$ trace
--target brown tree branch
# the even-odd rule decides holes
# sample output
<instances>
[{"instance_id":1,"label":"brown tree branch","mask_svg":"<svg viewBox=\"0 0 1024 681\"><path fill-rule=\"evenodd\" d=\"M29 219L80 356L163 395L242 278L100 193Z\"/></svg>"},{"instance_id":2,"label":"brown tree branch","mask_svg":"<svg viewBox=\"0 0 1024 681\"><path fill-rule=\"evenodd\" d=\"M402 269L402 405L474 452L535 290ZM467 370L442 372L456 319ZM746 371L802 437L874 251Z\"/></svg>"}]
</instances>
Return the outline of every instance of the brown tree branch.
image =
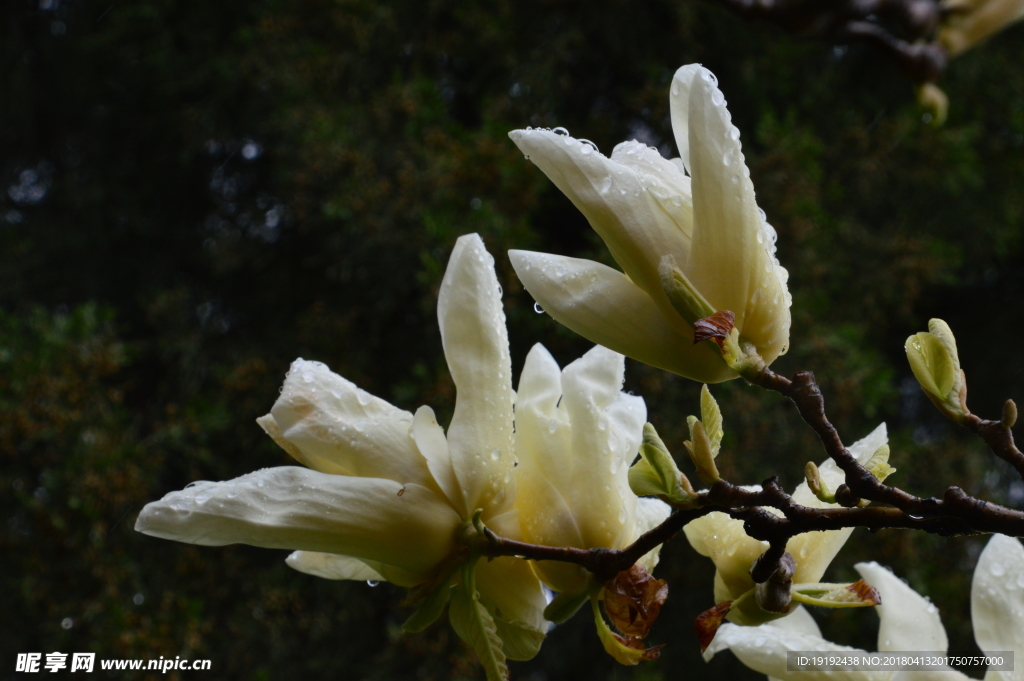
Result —
<instances>
[{"instance_id":1,"label":"brown tree branch","mask_svg":"<svg viewBox=\"0 0 1024 681\"><path fill-rule=\"evenodd\" d=\"M817 433L827 453L846 474L846 483L837 490L836 497L848 507L812 508L796 503L773 476L764 482L760 490L748 490L721 479L697 497L694 508L675 510L668 519L623 549L554 547L537 545L501 538L488 529L485 556L516 556L533 560L556 560L581 565L602 582L631 567L639 558L674 537L689 522L717 510L743 522L746 534L770 545L751 569L755 582L764 582L777 570L789 539L802 533L860 527L875 530L892 528L919 530L944 536L957 536L984 533L1024 536L1024 513L969 496L960 487L949 487L941 498L921 498L880 482L845 448L838 433L826 416L823 396L811 372L797 372L792 380L764 368L746 380L792 399L805 422ZM973 417L967 425L985 439L997 454L1013 462L1022 459L1006 424ZM860 499L885 503L889 506L859 507ZM775 508L781 516L766 509Z\"/></svg>"}]
</instances>

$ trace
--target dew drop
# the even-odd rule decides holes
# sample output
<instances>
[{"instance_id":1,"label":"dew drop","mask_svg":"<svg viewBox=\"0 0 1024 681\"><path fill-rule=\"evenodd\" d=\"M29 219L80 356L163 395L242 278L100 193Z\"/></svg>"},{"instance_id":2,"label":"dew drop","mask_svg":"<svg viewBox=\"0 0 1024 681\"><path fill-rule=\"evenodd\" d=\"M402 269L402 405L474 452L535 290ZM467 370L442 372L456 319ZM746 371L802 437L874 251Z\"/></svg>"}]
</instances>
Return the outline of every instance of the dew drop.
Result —
<instances>
[{"instance_id":1,"label":"dew drop","mask_svg":"<svg viewBox=\"0 0 1024 681\"><path fill-rule=\"evenodd\" d=\"M730 138L735 141L740 139L740 132L736 126L731 126L729 134Z\"/></svg>"},{"instance_id":2,"label":"dew drop","mask_svg":"<svg viewBox=\"0 0 1024 681\"><path fill-rule=\"evenodd\" d=\"M500 457L500 451L497 447L491 451L490 457L492 461L498 461Z\"/></svg>"},{"instance_id":3,"label":"dew drop","mask_svg":"<svg viewBox=\"0 0 1024 681\"><path fill-rule=\"evenodd\" d=\"M1005 575L1006 570L1004 565L999 562L993 562L990 567L990 571L993 576L998 577Z\"/></svg>"},{"instance_id":4,"label":"dew drop","mask_svg":"<svg viewBox=\"0 0 1024 681\"><path fill-rule=\"evenodd\" d=\"M378 586L380 582L377 580L367 580L366 584L370 587L374 587Z\"/></svg>"},{"instance_id":5,"label":"dew drop","mask_svg":"<svg viewBox=\"0 0 1024 681\"><path fill-rule=\"evenodd\" d=\"M610 190L612 186L613 182L611 176L607 176L602 182L600 188L600 194L607 194Z\"/></svg>"},{"instance_id":6,"label":"dew drop","mask_svg":"<svg viewBox=\"0 0 1024 681\"><path fill-rule=\"evenodd\" d=\"M581 146L581 153L585 155L590 154L598 150L597 145L589 140L585 139L577 140Z\"/></svg>"},{"instance_id":7,"label":"dew drop","mask_svg":"<svg viewBox=\"0 0 1024 681\"><path fill-rule=\"evenodd\" d=\"M543 309L539 303L535 303L533 307L535 313L539 314L543 314L544 310Z\"/></svg>"},{"instance_id":8,"label":"dew drop","mask_svg":"<svg viewBox=\"0 0 1024 681\"><path fill-rule=\"evenodd\" d=\"M562 127L555 127L552 131L554 134L562 136L569 136L569 132L566 128Z\"/></svg>"},{"instance_id":9,"label":"dew drop","mask_svg":"<svg viewBox=\"0 0 1024 681\"><path fill-rule=\"evenodd\" d=\"M724 96L720 90L715 90L712 94L711 98L712 102L715 106L721 106L725 103Z\"/></svg>"}]
</instances>

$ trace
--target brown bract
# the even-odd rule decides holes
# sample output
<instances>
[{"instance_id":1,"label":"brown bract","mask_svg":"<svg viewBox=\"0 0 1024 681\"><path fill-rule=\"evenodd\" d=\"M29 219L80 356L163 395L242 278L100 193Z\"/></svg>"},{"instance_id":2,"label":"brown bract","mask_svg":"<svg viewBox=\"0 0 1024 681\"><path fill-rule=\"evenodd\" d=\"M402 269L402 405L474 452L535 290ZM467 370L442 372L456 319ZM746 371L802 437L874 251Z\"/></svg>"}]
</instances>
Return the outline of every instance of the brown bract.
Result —
<instances>
[{"instance_id":1,"label":"brown bract","mask_svg":"<svg viewBox=\"0 0 1024 681\"><path fill-rule=\"evenodd\" d=\"M604 599L605 609L612 623L627 636L642 639L647 636L661 609L668 596L668 586L664 580L656 579L641 565L635 563L630 569L619 573L611 580L605 583L605 594Z\"/></svg>"},{"instance_id":2,"label":"brown bract","mask_svg":"<svg viewBox=\"0 0 1024 681\"><path fill-rule=\"evenodd\" d=\"M694 627L703 653L714 639L719 628L731 609L732 601L725 601L702 613L697 617L694 623Z\"/></svg>"},{"instance_id":3,"label":"brown bract","mask_svg":"<svg viewBox=\"0 0 1024 681\"><path fill-rule=\"evenodd\" d=\"M733 312L728 310L719 311L708 317L697 320L694 324L694 342L695 344L708 339L726 339L734 328L735 322L735 316Z\"/></svg>"},{"instance_id":4,"label":"brown bract","mask_svg":"<svg viewBox=\"0 0 1024 681\"><path fill-rule=\"evenodd\" d=\"M623 645L635 650L640 650L645 652L631 664L637 664L642 661L647 661L657 659L660 655L660 651L667 644L661 644L648 649L641 638L628 635L621 635L613 632L613 636Z\"/></svg>"}]
</instances>

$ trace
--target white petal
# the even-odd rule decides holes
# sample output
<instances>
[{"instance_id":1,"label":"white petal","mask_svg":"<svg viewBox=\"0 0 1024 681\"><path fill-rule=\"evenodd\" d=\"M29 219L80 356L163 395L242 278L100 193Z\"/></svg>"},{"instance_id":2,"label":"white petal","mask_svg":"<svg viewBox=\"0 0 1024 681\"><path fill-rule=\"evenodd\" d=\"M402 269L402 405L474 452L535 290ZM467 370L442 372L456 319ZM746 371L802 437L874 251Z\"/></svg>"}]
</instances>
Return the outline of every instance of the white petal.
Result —
<instances>
[{"instance_id":1,"label":"white petal","mask_svg":"<svg viewBox=\"0 0 1024 681\"><path fill-rule=\"evenodd\" d=\"M310 551L295 551L286 558L286 565L300 572L325 579L338 580L351 580L375 582L386 581L402 586L409 587L414 586L422 581L422 576L407 572L396 567L373 561L368 562L348 556Z\"/></svg>"},{"instance_id":2,"label":"white petal","mask_svg":"<svg viewBox=\"0 0 1024 681\"><path fill-rule=\"evenodd\" d=\"M331 475L297 467L269 468L221 483L199 482L147 505L138 516L135 529L151 536L207 546L241 543L268 548L296 549L341 554L392 565L416 574L426 574L454 549L454 537L461 520L444 499L431 490L415 484L402 485L390 480Z\"/></svg>"},{"instance_id":3,"label":"white petal","mask_svg":"<svg viewBox=\"0 0 1024 681\"><path fill-rule=\"evenodd\" d=\"M433 410L425 405L419 408L414 417L412 432L413 438L420 452L426 460L431 474L441 490L461 516L468 517L464 499L453 471L449 447L443 430L437 422Z\"/></svg>"},{"instance_id":4,"label":"white petal","mask_svg":"<svg viewBox=\"0 0 1024 681\"><path fill-rule=\"evenodd\" d=\"M671 512L671 507L657 498L639 498L636 503L634 535L629 542L635 541L641 535L655 528L667 519ZM636 561L652 573L659 561L661 546L660 545Z\"/></svg>"},{"instance_id":5,"label":"white petal","mask_svg":"<svg viewBox=\"0 0 1024 681\"><path fill-rule=\"evenodd\" d=\"M717 569L714 595L716 603L735 599L753 587L754 583L749 573L752 564L768 546L767 542L756 540L744 533L742 521L732 519L724 513L714 512L688 523L683 529L692 547L699 553L712 559Z\"/></svg>"},{"instance_id":6,"label":"white petal","mask_svg":"<svg viewBox=\"0 0 1024 681\"><path fill-rule=\"evenodd\" d=\"M992 672L985 678L1019 679L1023 677L1020 659L1024 659L1024 549L1018 539L997 534L992 536L979 558L972 581L971 602L972 619L975 639L980 649L987 653L1012 650L1018 659L1016 672Z\"/></svg>"},{"instance_id":7,"label":"white petal","mask_svg":"<svg viewBox=\"0 0 1024 681\"><path fill-rule=\"evenodd\" d=\"M455 412L448 430L448 441L452 464L468 510L484 509L484 521L509 509L515 497L514 481L510 480L515 458L512 449L513 399L509 347L499 285L494 270L494 262L478 235L472 234L458 238L441 285L438 304L438 315L445 355L457 392Z\"/></svg>"},{"instance_id":8,"label":"white petal","mask_svg":"<svg viewBox=\"0 0 1024 681\"><path fill-rule=\"evenodd\" d=\"M702 68L698 63L681 66L675 73L670 90L670 107L673 132L681 160L686 168L690 170L689 135L689 128L688 124L690 101L690 90L694 77L698 75Z\"/></svg>"},{"instance_id":9,"label":"white petal","mask_svg":"<svg viewBox=\"0 0 1024 681\"><path fill-rule=\"evenodd\" d=\"M690 218L682 209L683 204L669 212L647 187L656 187L658 194L670 194L669 183L616 162L575 139L544 130L517 130L508 134L522 151L540 168L586 217L590 224L605 242L615 260L635 284L650 295L656 304L679 330L686 324L675 312L661 288L659 265L663 255L672 254L680 262L685 262L689 247ZM677 169L673 169L683 183L685 179Z\"/></svg>"},{"instance_id":10,"label":"white petal","mask_svg":"<svg viewBox=\"0 0 1024 681\"><path fill-rule=\"evenodd\" d=\"M794 581L798 583L812 583L820 581L829 565L852 534L852 527L840 530L807 533L796 536L788 542L787 549L793 556L797 563ZM851 453L859 462L865 463L878 448L887 443L886 423L882 423L868 435L848 448ZM819 466L819 472L827 487L832 491L845 482L845 473L829 458ZM793 499L799 504L814 508L838 507L837 505L823 502L817 498L804 481L794 490Z\"/></svg>"},{"instance_id":11,"label":"white petal","mask_svg":"<svg viewBox=\"0 0 1024 681\"><path fill-rule=\"evenodd\" d=\"M722 650L730 649L743 664L757 671L785 681L830 681L838 676L834 672L787 671L787 651L803 651L825 653L843 652L865 654L861 650L835 644L818 637L791 631L777 626L743 626L727 623L722 625L714 639L704 655L706 660ZM842 678L857 681L887 681L892 672L851 672L842 673Z\"/></svg>"},{"instance_id":12,"label":"white petal","mask_svg":"<svg viewBox=\"0 0 1024 681\"><path fill-rule=\"evenodd\" d=\"M286 565L300 572L326 579L341 580L384 581L384 577L366 563L356 558L334 554L308 551L295 551L286 558Z\"/></svg>"},{"instance_id":13,"label":"white petal","mask_svg":"<svg viewBox=\"0 0 1024 681\"><path fill-rule=\"evenodd\" d=\"M546 312L559 322L593 342L650 365L706 383L716 383L736 376L708 343L693 344L692 328L684 333L671 326L653 300L623 274L607 266L592 261L534 252L511 250L509 257L521 281Z\"/></svg>"},{"instance_id":14,"label":"white petal","mask_svg":"<svg viewBox=\"0 0 1024 681\"><path fill-rule=\"evenodd\" d=\"M536 343L527 356L517 391L515 442L519 465L516 469L517 487L516 505L519 510L524 540L536 544L584 548L583 541L568 500L573 467L569 418L565 410L557 407L562 396L561 372L556 362L542 345Z\"/></svg>"},{"instance_id":15,"label":"white petal","mask_svg":"<svg viewBox=\"0 0 1024 681\"><path fill-rule=\"evenodd\" d=\"M693 216L691 180L678 165L679 159L675 161L664 158L657 149L634 140L620 143L613 150L610 160L634 171L642 185L683 235L685 244L689 244L692 232Z\"/></svg>"},{"instance_id":16,"label":"white petal","mask_svg":"<svg viewBox=\"0 0 1024 681\"><path fill-rule=\"evenodd\" d=\"M761 220L740 144L722 95L709 71L703 69L692 80L689 100L688 123L694 209L694 224L690 253L684 271L694 285L716 310L731 310L742 336L755 344L768 363L782 353L788 341L790 317L785 287L776 274L772 256L767 252L764 234L760 244L757 237L762 233Z\"/></svg>"},{"instance_id":17,"label":"white petal","mask_svg":"<svg viewBox=\"0 0 1024 681\"><path fill-rule=\"evenodd\" d=\"M636 497L628 487L628 468L639 448L646 411L642 398L624 395L620 392L624 376L624 357L598 345L565 368L562 375L563 403L572 424L573 471L571 483L567 483L572 511L586 547L622 547L628 542L634 530Z\"/></svg>"},{"instance_id":18,"label":"white petal","mask_svg":"<svg viewBox=\"0 0 1024 681\"><path fill-rule=\"evenodd\" d=\"M280 394L270 413L281 435L294 449L285 449L303 464L321 472L362 477L389 479L399 483L414 483L433 487L431 475L410 434L412 415L358 388L351 382L332 372L322 363L298 359L291 365ZM270 435L274 436L265 417L260 422Z\"/></svg>"},{"instance_id":19,"label":"white petal","mask_svg":"<svg viewBox=\"0 0 1024 681\"><path fill-rule=\"evenodd\" d=\"M865 581L879 591L882 603L875 607L880 619L878 642L878 651L937 651L946 652L948 648L948 639L937 608L932 603L912 589L889 570L873 562L857 563L854 567Z\"/></svg>"},{"instance_id":20,"label":"white petal","mask_svg":"<svg viewBox=\"0 0 1024 681\"><path fill-rule=\"evenodd\" d=\"M820 629L809 610L802 605L796 608L788 615L777 620L774 620L764 625L779 628L794 633L815 637L821 637Z\"/></svg>"}]
</instances>

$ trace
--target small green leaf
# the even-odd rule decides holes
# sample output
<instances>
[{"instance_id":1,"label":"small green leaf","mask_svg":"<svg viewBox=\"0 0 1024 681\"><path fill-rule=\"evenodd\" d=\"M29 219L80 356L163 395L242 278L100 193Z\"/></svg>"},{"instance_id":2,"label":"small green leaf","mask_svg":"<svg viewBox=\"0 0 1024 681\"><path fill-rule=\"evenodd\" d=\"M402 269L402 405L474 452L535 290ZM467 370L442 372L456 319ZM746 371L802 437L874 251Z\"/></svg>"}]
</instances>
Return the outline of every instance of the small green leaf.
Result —
<instances>
[{"instance_id":1,"label":"small green leaf","mask_svg":"<svg viewBox=\"0 0 1024 681\"><path fill-rule=\"evenodd\" d=\"M796 584L793 588L792 601L824 607L841 608L874 606L882 603L879 592L863 580L859 580L851 584L820 583L808 584Z\"/></svg>"},{"instance_id":2,"label":"small green leaf","mask_svg":"<svg viewBox=\"0 0 1024 681\"><path fill-rule=\"evenodd\" d=\"M443 566L438 575L429 585L422 585L426 593L423 597L418 608L406 621L402 626L403 631L413 633L420 632L439 618L451 595L451 584L462 564L456 563L447 566Z\"/></svg>"},{"instance_id":3,"label":"small green leaf","mask_svg":"<svg viewBox=\"0 0 1024 681\"><path fill-rule=\"evenodd\" d=\"M635 666L642 661L655 659L659 656L662 646L658 646L648 649L641 639L631 636L620 635L613 632L600 613L598 598L595 596L591 598L592 609L599 638L606 652L622 665Z\"/></svg>"},{"instance_id":4,"label":"small green leaf","mask_svg":"<svg viewBox=\"0 0 1024 681\"><path fill-rule=\"evenodd\" d=\"M458 636L473 649L485 670L488 681L508 681L509 675L502 640L499 636L497 626L491 614L480 601L475 585L475 577L476 561L462 566L462 582L454 589L449 610L449 619Z\"/></svg>"},{"instance_id":5,"label":"small green leaf","mask_svg":"<svg viewBox=\"0 0 1024 681\"><path fill-rule=\"evenodd\" d=\"M717 457L724 434L722 415L718 404L705 383L701 391L701 419L709 441L712 458Z\"/></svg>"}]
</instances>

